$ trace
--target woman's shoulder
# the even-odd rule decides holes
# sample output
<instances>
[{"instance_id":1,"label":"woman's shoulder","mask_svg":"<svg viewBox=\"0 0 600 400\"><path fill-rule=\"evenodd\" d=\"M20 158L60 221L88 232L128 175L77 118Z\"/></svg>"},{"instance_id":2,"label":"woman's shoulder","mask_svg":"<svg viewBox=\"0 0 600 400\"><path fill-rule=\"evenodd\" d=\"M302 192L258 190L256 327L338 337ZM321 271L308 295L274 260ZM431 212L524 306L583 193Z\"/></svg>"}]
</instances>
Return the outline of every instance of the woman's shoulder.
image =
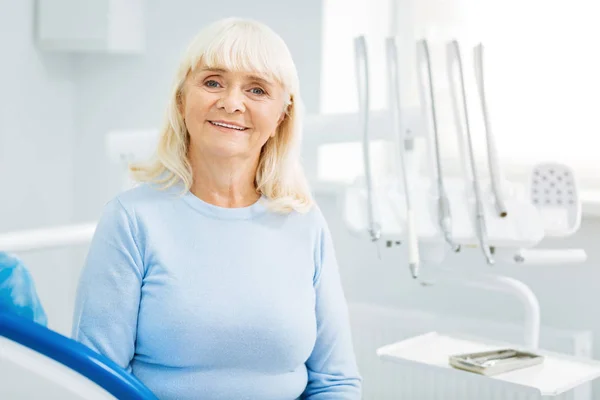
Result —
<instances>
[{"instance_id":1,"label":"woman's shoulder","mask_svg":"<svg viewBox=\"0 0 600 400\"><path fill-rule=\"evenodd\" d=\"M328 229L328 224L326 219L319 205L315 202L304 212L292 211L289 215L293 218L309 229L319 231Z\"/></svg>"},{"instance_id":2,"label":"woman's shoulder","mask_svg":"<svg viewBox=\"0 0 600 400\"><path fill-rule=\"evenodd\" d=\"M147 183L142 183L125 190L112 197L107 203L107 207L114 206L121 207L128 211L158 206L161 202L167 202L177 195L177 191L175 187L163 188L155 184Z\"/></svg>"}]
</instances>

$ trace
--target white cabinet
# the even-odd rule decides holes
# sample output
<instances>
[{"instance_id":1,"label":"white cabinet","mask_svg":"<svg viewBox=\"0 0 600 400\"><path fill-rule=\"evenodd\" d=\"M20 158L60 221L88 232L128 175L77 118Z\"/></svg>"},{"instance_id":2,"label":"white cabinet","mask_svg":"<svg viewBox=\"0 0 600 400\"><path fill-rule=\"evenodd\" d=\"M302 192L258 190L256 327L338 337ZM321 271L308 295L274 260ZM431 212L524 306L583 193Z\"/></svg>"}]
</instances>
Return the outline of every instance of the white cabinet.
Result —
<instances>
[{"instance_id":1,"label":"white cabinet","mask_svg":"<svg viewBox=\"0 0 600 400\"><path fill-rule=\"evenodd\" d=\"M142 53L145 47L144 16L144 10L145 0L36 0L36 39L39 47L44 50L70 52L123 53Z\"/></svg>"}]
</instances>

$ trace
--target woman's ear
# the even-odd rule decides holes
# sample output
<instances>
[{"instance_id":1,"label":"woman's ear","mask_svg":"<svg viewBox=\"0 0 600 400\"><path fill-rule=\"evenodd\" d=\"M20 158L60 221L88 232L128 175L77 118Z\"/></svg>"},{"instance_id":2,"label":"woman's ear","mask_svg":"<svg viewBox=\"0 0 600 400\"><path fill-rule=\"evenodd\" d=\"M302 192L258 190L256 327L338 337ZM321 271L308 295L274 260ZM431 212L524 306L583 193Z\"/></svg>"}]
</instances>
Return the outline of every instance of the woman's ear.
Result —
<instances>
[{"instance_id":1,"label":"woman's ear","mask_svg":"<svg viewBox=\"0 0 600 400\"><path fill-rule=\"evenodd\" d=\"M277 125L278 127L285 118L286 116L286 111L283 111L280 116L277 123Z\"/></svg>"},{"instance_id":2,"label":"woman's ear","mask_svg":"<svg viewBox=\"0 0 600 400\"><path fill-rule=\"evenodd\" d=\"M271 135L271 137L274 137L279 129L279 128L281 125L281 124L285 119L287 115L287 113L285 109L281 114L277 122L276 128L274 131Z\"/></svg>"},{"instance_id":3,"label":"woman's ear","mask_svg":"<svg viewBox=\"0 0 600 400\"><path fill-rule=\"evenodd\" d=\"M187 75L186 77L181 84L178 91L176 99L177 103L177 107L179 112L181 116L185 119L185 110L186 90L187 86L189 77Z\"/></svg>"},{"instance_id":4,"label":"woman's ear","mask_svg":"<svg viewBox=\"0 0 600 400\"><path fill-rule=\"evenodd\" d=\"M291 102L285 104L282 112L278 120L277 125L278 127L281 123L286 117L291 106L292 106Z\"/></svg>"}]
</instances>

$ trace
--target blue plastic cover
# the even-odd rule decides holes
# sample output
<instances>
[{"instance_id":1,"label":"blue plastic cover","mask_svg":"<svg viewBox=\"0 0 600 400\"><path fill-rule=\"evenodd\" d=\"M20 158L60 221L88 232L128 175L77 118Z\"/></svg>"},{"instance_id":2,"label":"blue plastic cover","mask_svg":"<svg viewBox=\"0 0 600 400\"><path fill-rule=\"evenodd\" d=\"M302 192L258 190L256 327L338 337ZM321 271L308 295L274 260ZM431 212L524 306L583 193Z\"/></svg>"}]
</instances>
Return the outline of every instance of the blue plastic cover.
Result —
<instances>
[{"instance_id":1,"label":"blue plastic cover","mask_svg":"<svg viewBox=\"0 0 600 400\"><path fill-rule=\"evenodd\" d=\"M4 252L0 252L0 310L8 311L33 321L44 326L47 326L47 317L38 297L32 277L24 265L22 261L15 256Z\"/></svg>"}]
</instances>

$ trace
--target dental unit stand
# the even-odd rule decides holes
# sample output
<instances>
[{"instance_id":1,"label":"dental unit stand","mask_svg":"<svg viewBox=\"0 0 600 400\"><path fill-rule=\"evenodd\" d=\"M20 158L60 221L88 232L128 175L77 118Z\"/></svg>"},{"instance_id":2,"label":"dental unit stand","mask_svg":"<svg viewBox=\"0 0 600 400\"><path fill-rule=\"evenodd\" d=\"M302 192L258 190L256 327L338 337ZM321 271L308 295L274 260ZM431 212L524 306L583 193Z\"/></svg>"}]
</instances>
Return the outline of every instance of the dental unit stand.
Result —
<instances>
[{"instance_id":1,"label":"dental unit stand","mask_svg":"<svg viewBox=\"0 0 600 400\"><path fill-rule=\"evenodd\" d=\"M579 225L581 214L577 207L580 203L576 184L571 171L558 164L545 164L534 169L528 195L524 197L507 181L507 192L500 187L500 168L488 116L483 78L483 45L474 48L474 69L486 130L488 161L494 194L492 207L485 207L476 166L470 127L462 61L458 41L449 42L447 49L448 72L453 109L459 133L464 130L466 138L467 176L471 192L475 198L475 220L469 217L473 210L464 197L466 193L453 187L457 180L450 180L448 193L443 178L430 55L427 40L417 42L417 58L420 77L427 76L419 82L422 106L427 104L433 130L432 139L428 150L433 152L437 174L431 178L437 189L438 223L416 228L416 221L429 221L416 215L431 210L426 207L414 208L414 203L430 198L419 191L427 191L429 186L411 186L405 157L406 125L405 110L401 106L399 91L400 80L397 63L398 43L394 37L386 38L386 52L389 86L391 126L395 146L398 153L396 169L390 177L396 184L374 186L369 155L369 131L368 71L365 37L361 36L355 40L361 123L365 169L366 192L349 188L347 195L345 220L355 227L365 226L372 241L384 239L398 243L407 242L408 262L413 278L419 276L419 247L435 244L440 232L447 243L456 249L461 243L472 247L476 242L481 248L488 264L494 264L491 247L498 260L528 265L581 262L587 257L582 249L556 250L531 249L546 236L559 236L557 227L565 227L568 234L575 232ZM512 278L495 274L458 271L447 268L423 269L420 281L421 286L460 286L504 293L517 297L525 310L524 331L524 345L531 349L539 348L540 322L540 305L533 291L524 283ZM548 208L550 201L539 196L543 192L542 182L549 182L551 175L562 181L561 189L572 197L562 197L554 202L571 206L567 212ZM568 215L567 221L554 221L554 230L549 228L547 215ZM425 123L417 129L413 127L412 137L427 136ZM361 204L366 207L366 219L354 208ZM457 209L457 218L451 219L450 202ZM401 196L391 196L391 190L405 189ZM455 84L454 72L458 73L458 85ZM378 210L380 224L374 217ZM485 212L492 212L486 222ZM399 204L398 199L403 199L405 204Z\"/></svg>"},{"instance_id":2,"label":"dental unit stand","mask_svg":"<svg viewBox=\"0 0 600 400\"><path fill-rule=\"evenodd\" d=\"M438 286L435 284L442 284L442 286L469 287L479 289L486 291L491 291L509 294L519 299L524 309L524 345L528 348L534 350L539 347L540 325L540 307L539 302L535 294L528 285L522 282L513 278L499 275L482 273L465 273L445 268L436 269L432 282L427 280L421 283L425 286Z\"/></svg>"},{"instance_id":3,"label":"dental unit stand","mask_svg":"<svg viewBox=\"0 0 600 400\"><path fill-rule=\"evenodd\" d=\"M421 256L431 258L426 246L451 243L467 247L480 246L488 264L493 264L492 251L496 260L528 265L581 262L586 258L584 250L532 250L544 237L570 235L578 229L581 215L577 186L571 170L557 163L539 165L533 170L528 194L518 183L502 181L487 109L483 79L482 46L474 50L474 66L486 132L488 159L493 196L483 196L479 184L467 109L467 97L458 42L453 41L448 48L450 85L458 133L462 131L459 121L462 113L468 146L460 148L467 153L461 160L466 163L468 157L470 166L463 165L466 179L442 178L439 142L427 41L418 42L419 66L425 59L428 65L430 110L433 115L433 135L427 135L427 125L420 122L420 129L412 129L411 140L421 136L428 138L429 161L435 159L438 175L409 180L405 157L405 135L413 120L407 115L414 111L401 107L397 61L398 45L392 37L386 40L391 125L388 129L392 133L398 162L388 181L379 178L377 186L373 186L370 166L365 165L366 191L359 185L350 185L345 192L344 216L347 227L362 236L366 230L371 239L400 243L407 240L408 262L413 278L419 275L412 255L423 249ZM448 366L448 360L457 354L471 353L499 346L531 350L547 359L542 368L524 368L512 373L487 377L491 386L506 385L512 393L519 391L531 398L543 398L557 396L600 376L600 363L540 349L540 303L530 287L516 279L491 273L422 267L419 280L422 286L468 288L507 294L518 299L524 310L523 345L494 342L484 338L466 337L461 333L451 334L431 332L404 339L378 348L376 353L380 359L402 364L412 372L417 364L430 379L458 380L461 391L473 381L472 374L459 372ZM458 66L463 109L461 114L452 72ZM363 151L368 151L368 124L364 124ZM438 221L431 217L437 210L421 204L438 204ZM363 97L361 113L363 120L367 118L368 110ZM431 196L431 187L438 189L436 199ZM421 108L425 105L421 80ZM475 198L475 210L469 200L472 194ZM404 193L393 193L403 187ZM374 218L377 210L379 224ZM365 155L365 164L371 160Z\"/></svg>"}]
</instances>

